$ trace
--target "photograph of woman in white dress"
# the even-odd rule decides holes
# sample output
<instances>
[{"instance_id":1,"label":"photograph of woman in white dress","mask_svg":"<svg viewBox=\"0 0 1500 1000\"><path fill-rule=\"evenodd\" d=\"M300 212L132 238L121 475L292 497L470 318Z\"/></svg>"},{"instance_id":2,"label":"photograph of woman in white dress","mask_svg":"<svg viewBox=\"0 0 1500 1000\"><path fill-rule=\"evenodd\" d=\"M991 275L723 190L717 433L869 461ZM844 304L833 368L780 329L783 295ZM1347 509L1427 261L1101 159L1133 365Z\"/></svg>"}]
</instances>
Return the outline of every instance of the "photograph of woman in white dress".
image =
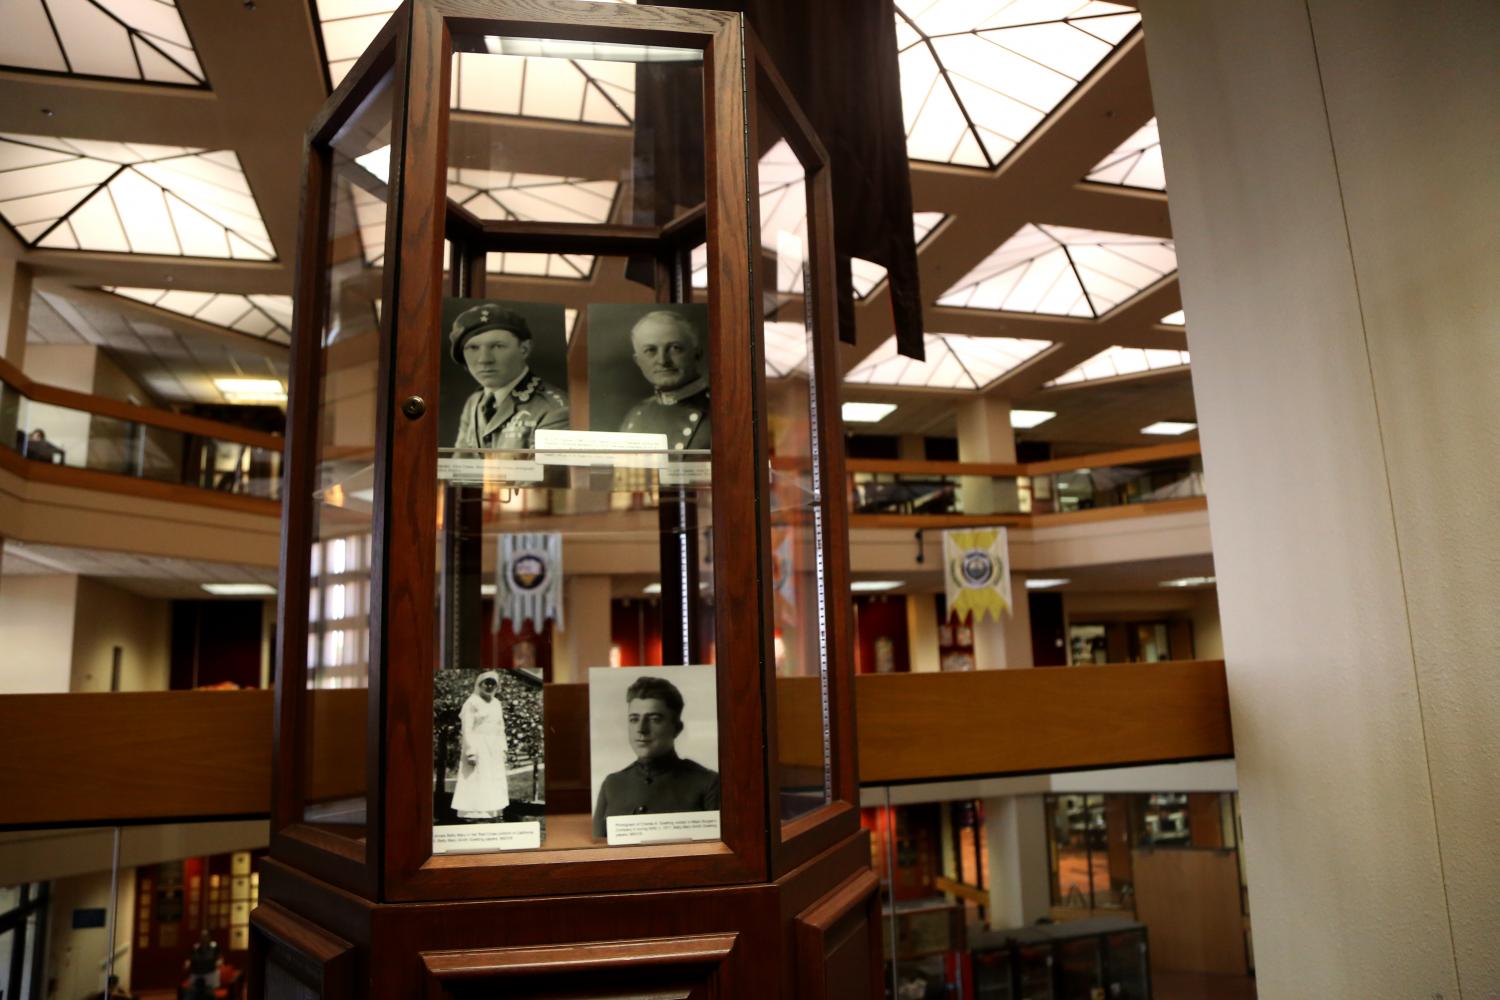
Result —
<instances>
[{"instance_id":1,"label":"photograph of woman in white dress","mask_svg":"<svg viewBox=\"0 0 1500 1000\"><path fill-rule=\"evenodd\" d=\"M507 738L503 706L498 694L500 679L497 671L488 670L478 674L473 691L464 702L459 714L461 738L460 759L452 800L452 808L459 818L471 822L492 822L501 820L503 812L510 803L508 776Z\"/></svg>"}]
</instances>

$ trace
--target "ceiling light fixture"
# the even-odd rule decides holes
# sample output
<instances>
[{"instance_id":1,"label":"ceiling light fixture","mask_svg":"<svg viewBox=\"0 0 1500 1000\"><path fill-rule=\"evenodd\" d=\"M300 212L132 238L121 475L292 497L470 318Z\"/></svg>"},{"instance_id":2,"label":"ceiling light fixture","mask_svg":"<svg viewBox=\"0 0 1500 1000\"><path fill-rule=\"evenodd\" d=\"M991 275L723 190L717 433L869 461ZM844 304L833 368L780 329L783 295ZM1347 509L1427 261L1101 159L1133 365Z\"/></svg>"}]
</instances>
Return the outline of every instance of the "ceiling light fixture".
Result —
<instances>
[{"instance_id":1,"label":"ceiling light fixture","mask_svg":"<svg viewBox=\"0 0 1500 1000\"><path fill-rule=\"evenodd\" d=\"M1027 590L1038 590L1059 587L1067 584L1071 582L1069 578L1030 578L1025 581L1025 586Z\"/></svg>"},{"instance_id":2,"label":"ceiling light fixture","mask_svg":"<svg viewBox=\"0 0 1500 1000\"><path fill-rule=\"evenodd\" d=\"M902 586L904 582L899 580L861 580L850 582L850 592L864 593L888 591Z\"/></svg>"},{"instance_id":3,"label":"ceiling light fixture","mask_svg":"<svg viewBox=\"0 0 1500 1000\"><path fill-rule=\"evenodd\" d=\"M897 404L866 402L844 402L841 408L842 420L847 423L877 423L897 409Z\"/></svg>"},{"instance_id":4,"label":"ceiling light fixture","mask_svg":"<svg viewBox=\"0 0 1500 1000\"><path fill-rule=\"evenodd\" d=\"M1216 576L1190 576L1160 582L1160 586L1174 588L1186 588L1208 586L1216 583Z\"/></svg>"},{"instance_id":5,"label":"ceiling light fixture","mask_svg":"<svg viewBox=\"0 0 1500 1000\"><path fill-rule=\"evenodd\" d=\"M1056 416L1056 411L1020 409L1012 409L1010 413L1010 424L1013 429L1031 429L1050 420Z\"/></svg>"},{"instance_id":6,"label":"ceiling light fixture","mask_svg":"<svg viewBox=\"0 0 1500 1000\"><path fill-rule=\"evenodd\" d=\"M1142 428L1140 433L1149 435L1178 436L1194 430L1198 427L1195 422L1172 421L1159 421Z\"/></svg>"},{"instance_id":7,"label":"ceiling light fixture","mask_svg":"<svg viewBox=\"0 0 1500 1000\"><path fill-rule=\"evenodd\" d=\"M229 403L285 403L287 398L285 387L279 379L233 377L235 378L215 378L213 382Z\"/></svg>"},{"instance_id":8,"label":"ceiling light fixture","mask_svg":"<svg viewBox=\"0 0 1500 1000\"><path fill-rule=\"evenodd\" d=\"M278 592L274 586L263 583L205 583L200 586L206 592L215 596L273 596Z\"/></svg>"}]
</instances>

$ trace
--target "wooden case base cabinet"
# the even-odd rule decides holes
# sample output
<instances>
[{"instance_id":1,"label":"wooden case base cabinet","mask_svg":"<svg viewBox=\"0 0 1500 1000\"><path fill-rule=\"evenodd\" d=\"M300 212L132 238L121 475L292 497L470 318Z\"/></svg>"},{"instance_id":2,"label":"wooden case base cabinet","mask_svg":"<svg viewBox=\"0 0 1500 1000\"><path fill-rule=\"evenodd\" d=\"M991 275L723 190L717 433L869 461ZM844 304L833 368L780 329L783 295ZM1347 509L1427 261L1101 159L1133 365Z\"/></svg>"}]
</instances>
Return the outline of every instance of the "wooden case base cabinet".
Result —
<instances>
[{"instance_id":1,"label":"wooden case base cabinet","mask_svg":"<svg viewBox=\"0 0 1500 1000\"><path fill-rule=\"evenodd\" d=\"M869 836L862 830L774 883L680 890L438 903L372 903L271 860L262 869L261 904L252 915L251 1000L474 1000L496 998L539 1000L722 1000L726 998L797 998L801 1000L869 1000L883 995L878 880L869 867Z\"/></svg>"}]
</instances>

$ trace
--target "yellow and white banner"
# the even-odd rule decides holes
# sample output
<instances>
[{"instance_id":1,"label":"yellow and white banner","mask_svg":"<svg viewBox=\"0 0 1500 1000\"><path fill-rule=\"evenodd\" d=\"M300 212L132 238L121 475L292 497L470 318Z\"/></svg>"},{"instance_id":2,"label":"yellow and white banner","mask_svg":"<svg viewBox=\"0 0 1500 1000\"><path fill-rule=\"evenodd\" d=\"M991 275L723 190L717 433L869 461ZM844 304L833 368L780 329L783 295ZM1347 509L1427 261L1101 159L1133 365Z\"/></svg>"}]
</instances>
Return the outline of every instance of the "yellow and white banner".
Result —
<instances>
[{"instance_id":1,"label":"yellow and white banner","mask_svg":"<svg viewBox=\"0 0 1500 1000\"><path fill-rule=\"evenodd\" d=\"M956 612L962 622L972 613L976 623L988 615L998 622L1002 613L1009 613L1012 603L1007 532L1003 527L944 531L944 552L947 607L951 613Z\"/></svg>"}]
</instances>

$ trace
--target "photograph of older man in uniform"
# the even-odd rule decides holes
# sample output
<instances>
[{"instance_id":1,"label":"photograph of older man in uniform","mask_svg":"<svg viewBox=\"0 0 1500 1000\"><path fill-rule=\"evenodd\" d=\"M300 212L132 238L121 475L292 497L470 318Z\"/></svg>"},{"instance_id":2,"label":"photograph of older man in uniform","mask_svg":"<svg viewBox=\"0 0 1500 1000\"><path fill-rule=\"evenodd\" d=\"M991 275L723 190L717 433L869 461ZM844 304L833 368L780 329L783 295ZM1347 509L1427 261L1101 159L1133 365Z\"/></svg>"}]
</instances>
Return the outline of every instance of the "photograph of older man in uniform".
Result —
<instances>
[{"instance_id":1,"label":"photograph of older man in uniform","mask_svg":"<svg viewBox=\"0 0 1500 1000\"><path fill-rule=\"evenodd\" d=\"M685 666L591 669L590 674L591 773L596 802L592 830L597 838L606 838L610 817L717 811L720 807L719 772L702 762L717 766L717 706L714 690L716 675L712 666Z\"/></svg>"},{"instance_id":2,"label":"photograph of older man in uniform","mask_svg":"<svg viewBox=\"0 0 1500 1000\"><path fill-rule=\"evenodd\" d=\"M459 298L444 301L442 331L447 362L443 365L439 422L439 446L466 449L530 449L537 429L561 429L569 426L564 308L560 305Z\"/></svg>"},{"instance_id":3,"label":"photograph of older man in uniform","mask_svg":"<svg viewBox=\"0 0 1500 1000\"><path fill-rule=\"evenodd\" d=\"M589 306L589 422L591 430L665 434L670 450L706 450L711 446L711 433L707 307L702 304L615 305Z\"/></svg>"}]
</instances>

